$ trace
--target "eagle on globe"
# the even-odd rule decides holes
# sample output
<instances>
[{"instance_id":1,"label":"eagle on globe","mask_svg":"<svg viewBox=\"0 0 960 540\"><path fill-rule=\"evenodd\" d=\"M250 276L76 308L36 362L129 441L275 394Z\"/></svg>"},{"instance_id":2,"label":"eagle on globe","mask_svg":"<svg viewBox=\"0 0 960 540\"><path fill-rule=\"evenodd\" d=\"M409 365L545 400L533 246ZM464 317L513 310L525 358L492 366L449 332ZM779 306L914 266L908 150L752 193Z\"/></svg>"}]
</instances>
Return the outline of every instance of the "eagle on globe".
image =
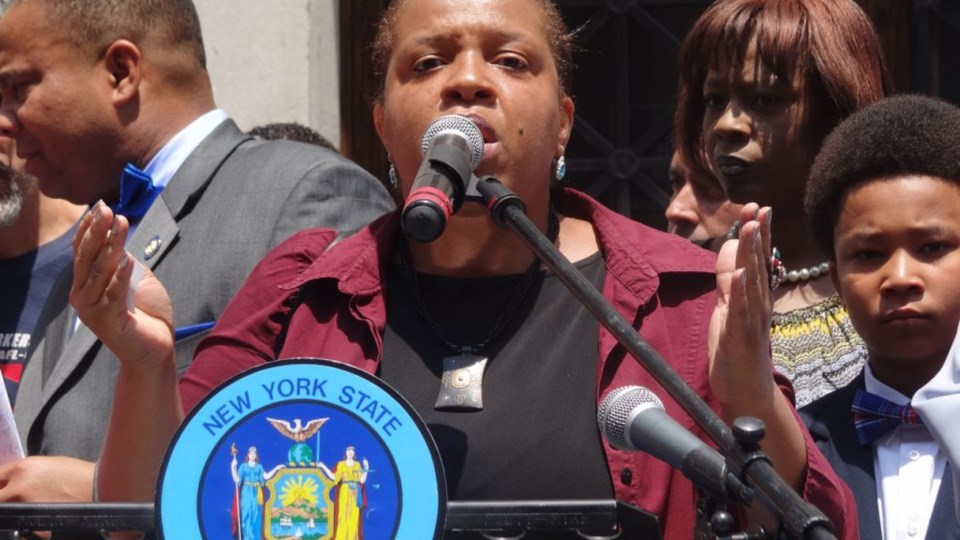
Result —
<instances>
[{"instance_id":1,"label":"eagle on globe","mask_svg":"<svg viewBox=\"0 0 960 540\"><path fill-rule=\"evenodd\" d=\"M288 461L290 466L298 466L302 467L315 465L313 450L304 442L318 432L321 428L330 418L321 418L310 420L305 424L298 418L294 419L292 425L289 421L271 418L267 418L268 422L276 428L281 434L295 442L288 451Z\"/></svg>"}]
</instances>

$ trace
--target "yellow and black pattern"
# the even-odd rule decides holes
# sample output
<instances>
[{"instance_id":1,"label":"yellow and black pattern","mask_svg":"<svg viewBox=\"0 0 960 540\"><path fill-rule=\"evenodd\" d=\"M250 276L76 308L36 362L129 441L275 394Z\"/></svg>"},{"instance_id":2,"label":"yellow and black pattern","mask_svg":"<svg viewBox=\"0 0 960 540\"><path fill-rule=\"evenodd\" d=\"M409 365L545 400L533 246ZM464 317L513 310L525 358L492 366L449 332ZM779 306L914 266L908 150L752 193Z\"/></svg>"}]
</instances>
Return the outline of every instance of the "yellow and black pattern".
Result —
<instances>
[{"instance_id":1,"label":"yellow and black pattern","mask_svg":"<svg viewBox=\"0 0 960 540\"><path fill-rule=\"evenodd\" d=\"M865 345L852 326L848 313L839 296L833 296L813 305L784 313L774 313L771 332L773 360L776 368L792 381L796 394L796 406L800 407L821 396L845 385L858 375L866 358Z\"/></svg>"}]
</instances>

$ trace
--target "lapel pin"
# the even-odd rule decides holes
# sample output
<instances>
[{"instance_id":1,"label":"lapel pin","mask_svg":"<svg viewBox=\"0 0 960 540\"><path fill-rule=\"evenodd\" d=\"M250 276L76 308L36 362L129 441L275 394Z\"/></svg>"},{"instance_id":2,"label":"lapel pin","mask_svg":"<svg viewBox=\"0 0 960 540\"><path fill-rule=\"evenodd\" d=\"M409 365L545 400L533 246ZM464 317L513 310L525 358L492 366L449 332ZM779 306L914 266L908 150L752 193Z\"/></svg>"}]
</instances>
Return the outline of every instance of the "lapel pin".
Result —
<instances>
[{"instance_id":1,"label":"lapel pin","mask_svg":"<svg viewBox=\"0 0 960 540\"><path fill-rule=\"evenodd\" d=\"M161 237L158 235L152 238L148 243L144 250L144 260L149 260L159 252L162 244Z\"/></svg>"}]
</instances>

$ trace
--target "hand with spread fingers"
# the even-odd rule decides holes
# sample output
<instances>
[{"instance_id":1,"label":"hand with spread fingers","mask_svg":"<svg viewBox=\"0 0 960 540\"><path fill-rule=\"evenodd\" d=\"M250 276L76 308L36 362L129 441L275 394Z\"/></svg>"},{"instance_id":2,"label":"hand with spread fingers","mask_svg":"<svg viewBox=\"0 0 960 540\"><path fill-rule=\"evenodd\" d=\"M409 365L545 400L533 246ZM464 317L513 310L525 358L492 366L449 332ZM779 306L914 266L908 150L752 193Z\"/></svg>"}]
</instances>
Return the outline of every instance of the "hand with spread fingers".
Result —
<instances>
[{"instance_id":1,"label":"hand with spread fingers","mask_svg":"<svg viewBox=\"0 0 960 540\"><path fill-rule=\"evenodd\" d=\"M131 283L137 261L123 248L129 226L126 218L115 214L102 201L95 204L81 222L74 238L74 277L69 298L83 324L96 334L124 365L149 369L159 362L169 361L173 354L173 308L166 290L149 270L141 266L144 276L135 283Z\"/></svg>"}]
</instances>

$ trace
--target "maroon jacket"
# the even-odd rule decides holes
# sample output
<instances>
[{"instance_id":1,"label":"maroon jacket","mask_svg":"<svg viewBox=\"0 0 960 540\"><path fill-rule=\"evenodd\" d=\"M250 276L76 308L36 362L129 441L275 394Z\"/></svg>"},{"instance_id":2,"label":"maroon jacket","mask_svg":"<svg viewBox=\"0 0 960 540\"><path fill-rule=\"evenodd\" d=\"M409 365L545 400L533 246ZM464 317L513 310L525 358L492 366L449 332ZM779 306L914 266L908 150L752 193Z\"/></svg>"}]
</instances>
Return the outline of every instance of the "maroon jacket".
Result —
<instances>
[{"instance_id":1,"label":"maroon jacket","mask_svg":"<svg viewBox=\"0 0 960 540\"><path fill-rule=\"evenodd\" d=\"M375 374L381 360L386 309L383 280L397 244L399 216L394 212L332 247L333 230L309 229L293 236L259 264L222 315L213 333L198 346L196 357L179 386L188 411L210 390L244 369L280 358L317 357L345 362ZM707 336L710 317L715 304L715 255L614 213L583 194L568 189L557 200L560 213L592 222L607 268L602 294L620 314L637 327L643 337L713 409L720 408L708 385ZM658 515L665 538L692 538L695 517L693 485L679 471L643 452L622 452L605 444L606 457L617 498ZM648 387L660 396L669 415L702 439L703 431L602 325L599 330L596 402L614 388L630 384ZM804 430L808 453L808 469L803 497L818 506L837 525L839 538L857 538L856 517L852 495L837 477ZM778 377L782 389L792 398L792 390L786 380Z\"/></svg>"}]
</instances>

